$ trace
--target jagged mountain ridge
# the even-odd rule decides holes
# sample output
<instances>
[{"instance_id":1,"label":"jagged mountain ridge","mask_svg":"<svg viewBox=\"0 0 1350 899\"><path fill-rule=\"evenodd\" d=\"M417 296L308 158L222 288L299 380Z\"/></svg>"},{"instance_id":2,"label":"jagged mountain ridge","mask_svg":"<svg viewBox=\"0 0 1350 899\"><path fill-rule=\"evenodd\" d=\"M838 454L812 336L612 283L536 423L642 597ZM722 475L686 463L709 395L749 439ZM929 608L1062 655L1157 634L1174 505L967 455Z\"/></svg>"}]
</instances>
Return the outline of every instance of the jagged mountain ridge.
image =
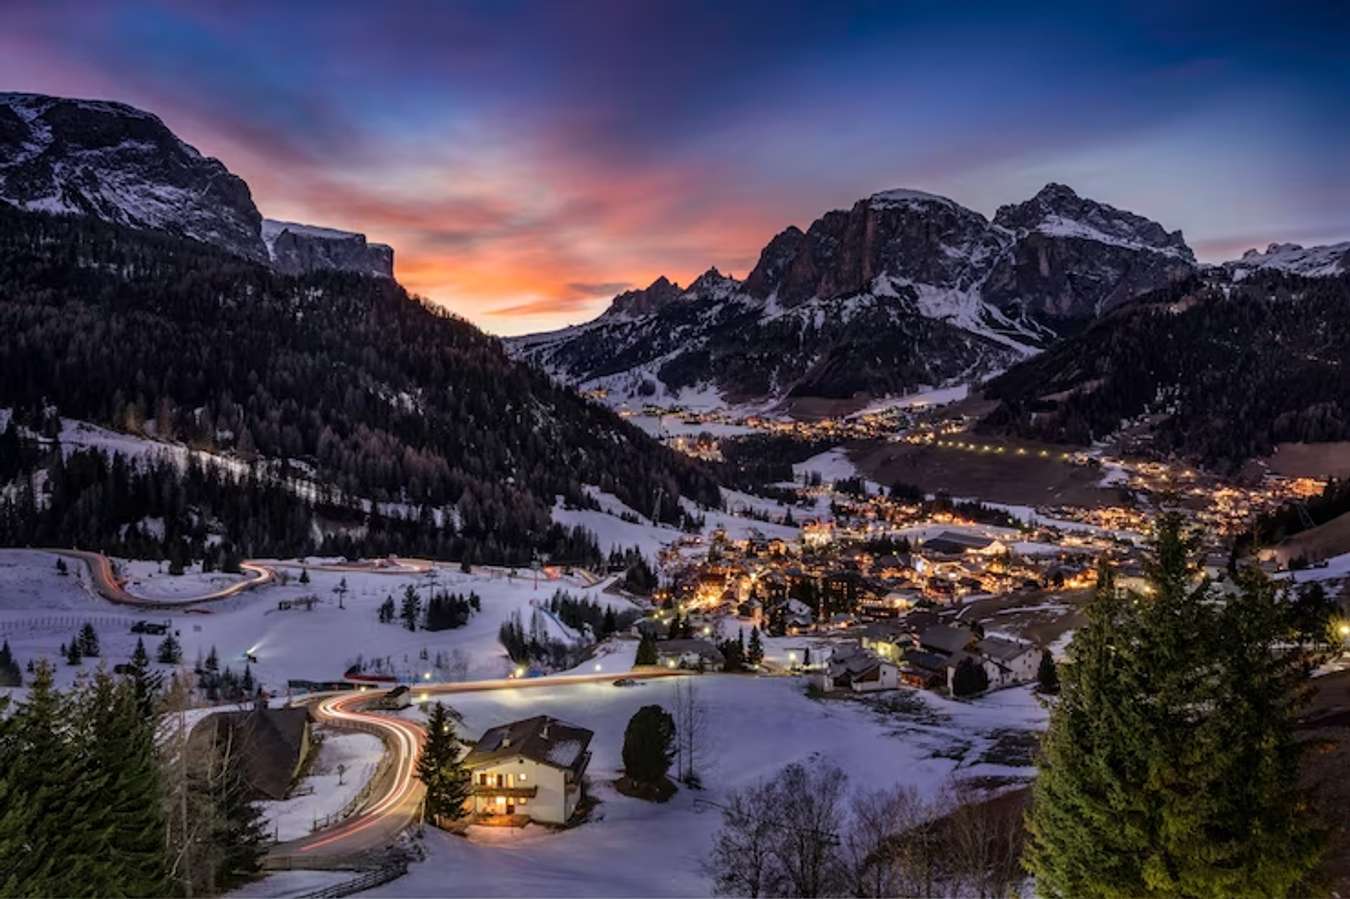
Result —
<instances>
[{"instance_id":1,"label":"jagged mountain ridge","mask_svg":"<svg viewBox=\"0 0 1350 899\"><path fill-rule=\"evenodd\" d=\"M367 244L364 235L305 225L265 222L255 205L248 185L217 159L207 157L177 137L158 117L122 103L64 98L24 93L0 93L0 200L27 211L89 216L114 224L162 232L208 244L252 261L268 263L285 275L334 270L393 277L393 250L383 244Z\"/></svg>"},{"instance_id":2,"label":"jagged mountain ridge","mask_svg":"<svg viewBox=\"0 0 1350 899\"><path fill-rule=\"evenodd\" d=\"M685 400L694 386L702 401L771 402L790 397L896 393L928 384L980 379L1032 355L1063 333L1136 296L1193 274L1198 267L1182 236L1140 216L1080 197L1064 185L1050 184L1028 202L1000 208L993 221L946 198L916 190L886 190L819 217L805 232L793 225L771 238L747 278L739 282L712 269L685 289L661 277L646 289L624 292L597 320L561 331L508 340L508 348L573 384L607 389L619 397Z\"/></svg>"}]
</instances>

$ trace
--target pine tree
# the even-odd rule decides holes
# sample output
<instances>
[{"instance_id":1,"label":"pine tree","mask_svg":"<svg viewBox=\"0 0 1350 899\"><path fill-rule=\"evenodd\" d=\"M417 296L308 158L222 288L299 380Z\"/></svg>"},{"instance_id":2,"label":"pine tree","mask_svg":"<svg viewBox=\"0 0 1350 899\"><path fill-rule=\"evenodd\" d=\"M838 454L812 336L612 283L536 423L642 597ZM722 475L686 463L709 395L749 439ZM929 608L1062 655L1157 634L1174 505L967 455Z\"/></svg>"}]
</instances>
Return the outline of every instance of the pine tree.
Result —
<instances>
[{"instance_id":1,"label":"pine tree","mask_svg":"<svg viewBox=\"0 0 1350 899\"><path fill-rule=\"evenodd\" d=\"M1043 748L1028 826L1027 866L1037 877L1037 893L1048 896L1280 896L1303 892L1321 851L1320 835L1309 821L1297 778L1299 750L1293 727L1316 655L1297 647L1295 613L1258 572L1244 573L1239 594L1216 603L1205 580L1197 580L1191 560L1194 541L1184 535L1176 515L1161 518L1149 565L1149 593L1122 598L1104 569L1084 627L1075 636Z\"/></svg>"},{"instance_id":2,"label":"pine tree","mask_svg":"<svg viewBox=\"0 0 1350 899\"><path fill-rule=\"evenodd\" d=\"M307 568L303 568L300 577L299 575L298 584L307 585L311 582Z\"/></svg>"},{"instance_id":3,"label":"pine tree","mask_svg":"<svg viewBox=\"0 0 1350 899\"><path fill-rule=\"evenodd\" d=\"M664 782L675 753L675 723L672 716L660 706L652 704L641 707L631 718L625 731L622 753L625 775L638 784L655 786Z\"/></svg>"},{"instance_id":4,"label":"pine tree","mask_svg":"<svg viewBox=\"0 0 1350 899\"><path fill-rule=\"evenodd\" d=\"M170 631L161 642L157 650L156 660L162 664L179 664L182 660L182 652L181 647L174 634Z\"/></svg>"},{"instance_id":5,"label":"pine tree","mask_svg":"<svg viewBox=\"0 0 1350 899\"><path fill-rule=\"evenodd\" d=\"M227 741L219 749L214 771L212 796L215 826L210 838L220 854L215 880L219 890L227 890L256 876L261 869L269 841L262 812L250 798L238 753Z\"/></svg>"},{"instance_id":6,"label":"pine tree","mask_svg":"<svg viewBox=\"0 0 1350 899\"><path fill-rule=\"evenodd\" d=\"M418 762L417 774L426 786L426 811L431 820L453 822L464 816L465 806L472 793L470 775L460 762L461 749L452 719L444 705L438 702L433 705L427 720L427 738Z\"/></svg>"},{"instance_id":7,"label":"pine tree","mask_svg":"<svg viewBox=\"0 0 1350 899\"><path fill-rule=\"evenodd\" d=\"M420 613L421 603L414 587L410 584L405 587L400 616L406 629L416 631L417 621Z\"/></svg>"},{"instance_id":8,"label":"pine tree","mask_svg":"<svg viewBox=\"0 0 1350 899\"><path fill-rule=\"evenodd\" d=\"M1051 695L1058 694L1060 687L1059 682L1058 669L1052 654L1048 649L1042 651L1037 673L1038 689L1042 694Z\"/></svg>"},{"instance_id":9,"label":"pine tree","mask_svg":"<svg viewBox=\"0 0 1350 899\"><path fill-rule=\"evenodd\" d=\"M764 649L760 632L756 625L752 629L746 655L747 660L752 667L757 667L762 663L764 656Z\"/></svg>"},{"instance_id":10,"label":"pine tree","mask_svg":"<svg viewBox=\"0 0 1350 899\"><path fill-rule=\"evenodd\" d=\"M86 622L82 627L78 636L80 654L85 657L95 658L100 655L99 639L92 623Z\"/></svg>"},{"instance_id":11,"label":"pine tree","mask_svg":"<svg viewBox=\"0 0 1350 899\"><path fill-rule=\"evenodd\" d=\"M95 814L99 824L98 837L106 851L106 887L91 889L96 895L159 896L167 891L168 875L164 845L165 834L164 793L155 748L155 719L147 714L135 682L116 683L102 671L76 700L80 707L80 728L75 735L80 749L87 757L89 769L98 775L97 812L86 810L86 814Z\"/></svg>"},{"instance_id":12,"label":"pine tree","mask_svg":"<svg viewBox=\"0 0 1350 899\"><path fill-rule=\"evenodd\" d=\"M72 665L80 665L82 656L80 650L80 641L78 633L70 642L69 644L65 644L63 649L67 664Z\"/></svg>"},{"instance_id":13,"label":"pine tree","mask_svg":"<svg viewBox=\"0 0 1350 899\"><path fill-rule=\"evenodd\" d=\"M142 639L138 637L137 644L130 661L130 679L137 709L144 718L152 717L157 696L162 683L162 678L159 673L150 669L149 658Z\"/></svg>"},{"instance_id":14,"label":"pine tree","mask_svg":"<svg viewBox=\"0 0 1350 899\"><path fill-rule=\"evenodd\" d=\"M14 658L7 640L0 644L0 686L9 687L22 686L22 675L20 667Z\"/></svg>"},{"instance_id":15,"label":"pine tree","mask_svg":"<svg viewBox=\"0 0 1350 899\"><path fill-rule=\"evenodd\" d=\"M204 666L205 671L211 673L217 673L219 670L219 660L216 648L213 644L208 653Z\"/></svg>"},{"instance_id":16,"label":"pine tree","mask_svg":"<svg viewBox=\"0 0 1350 899\"><path fill-rule=\"evenodd\" d=\"M240 689L245 696L250 696L254 695L255 685L250 665L247 661L240 683Z\"/></svg>"},{"instance_id":17,"label":"pine tree","mask_svg":"<svg viewBox=\"0 0 1350 899\"><path fill-rule=\"evenodd\" d=\"M634 662L634 666L644 666L655 665L659 662L654 638L644 633L640 638Z\"/></svg>"}]
</instances>

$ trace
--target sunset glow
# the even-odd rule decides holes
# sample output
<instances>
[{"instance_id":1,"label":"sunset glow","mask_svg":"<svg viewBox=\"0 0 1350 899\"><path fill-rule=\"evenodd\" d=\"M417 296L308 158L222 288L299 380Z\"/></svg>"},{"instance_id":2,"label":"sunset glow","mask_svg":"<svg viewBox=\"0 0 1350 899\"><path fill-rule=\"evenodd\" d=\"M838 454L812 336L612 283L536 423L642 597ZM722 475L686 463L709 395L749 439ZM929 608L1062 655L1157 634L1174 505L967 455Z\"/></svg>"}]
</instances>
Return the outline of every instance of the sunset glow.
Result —
<instances>
[{"instance_id":1,"label":"sunset glow","mask_svg":"<svg viewBox=\"0 0 1350 899\"><path fill-rule=\"evenodd\" d=\"M229 4L8 4L0 46L0 82L8 89L120 100L154 111L178 134L247 180L264 215L354 230L394 246L399 281L495 333L519 333L587 320L617 292L664 275L685 284L711 265L743 277L773 233L884 188L907 186L942 193L987 215L1054 179L1103 201L1148 212L1169 228L1181 228L1202 259L1223 259L1274 240L1325 242L1350 235L1347 117L1326 116L1327 108L1345 109L1350 75L1343 46L1316 9L1256 28L1239 8L1174 10L1168 3L1113 12L988 8L977 21L967 9L737 3L733 7L592 2L543 6L390 4L311 14L302 5Z\"/></svg>"}]
</instances>

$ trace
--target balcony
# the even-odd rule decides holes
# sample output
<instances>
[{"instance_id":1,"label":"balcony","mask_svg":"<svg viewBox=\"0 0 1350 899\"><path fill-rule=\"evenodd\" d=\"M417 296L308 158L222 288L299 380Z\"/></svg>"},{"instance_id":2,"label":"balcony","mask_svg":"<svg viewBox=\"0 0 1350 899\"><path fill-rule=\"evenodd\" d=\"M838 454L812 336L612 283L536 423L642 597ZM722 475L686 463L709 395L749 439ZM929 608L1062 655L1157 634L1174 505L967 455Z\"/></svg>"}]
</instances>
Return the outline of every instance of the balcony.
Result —
<instances>
[{"instance_id":1,"label":"balcony","mask_svg":"<svg viewBox=\"0 0 1350 899\"><path fill-rule=\"evenodd\" d=\"M522 786L500 786L493 784L482 784L474 783L473 788L473 795L484 797L527 798L534 798L537 793L538 785Z\"/></svg>"}]
</instances>

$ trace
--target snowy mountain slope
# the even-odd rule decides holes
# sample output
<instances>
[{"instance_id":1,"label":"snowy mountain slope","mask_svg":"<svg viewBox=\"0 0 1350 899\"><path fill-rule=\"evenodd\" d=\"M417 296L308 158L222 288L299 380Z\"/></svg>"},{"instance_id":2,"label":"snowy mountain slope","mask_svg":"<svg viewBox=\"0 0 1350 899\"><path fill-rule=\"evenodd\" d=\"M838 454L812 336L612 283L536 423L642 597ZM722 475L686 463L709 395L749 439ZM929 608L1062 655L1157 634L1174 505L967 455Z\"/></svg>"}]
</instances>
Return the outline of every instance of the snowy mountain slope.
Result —
<instances>
[{"instance_id":1,"label":"snowy mountain slope","mask_svg":"<svg viewBox=\"0 0 1350 899\"><path fill-rule=\"evenodd\" d=\"M164 232L209 244L255 262L269 262L284 274L303 274L319 270L339 270L393 278L393 250L384 244L367 244L364 235L288 222L264 221L254 204L248 185L216 159L206 157L174 135L157 116L120 103L72 99L21 93L0 93L0 200L23 210L93 217L119 225Z\"/></svg>"},{"instance_id":2,"label":"snowy mountain slope","mask_svg":"<svg viewBox=\"0 0 1350 899\"><path fill-rule=\"evenodd\" d=\"M64 99L31 94L0 93L0 199L27 210L86 215L133 227L160 230L219 246L251 260L266 261L267 253L259 234L261 219L246 184L217 160L206 157L173 135L156 116L119 103Z\"/></svg>"},{"instance_id":3,"label":"snowy mountain slope","mask_svg":"<svg viewBox=\"0 0 1350 899\"><path fill-rule=\"evenodd\" d=\"M1194 257L1180 236L1143 217L1080 197L1064 186L1051 184L1026 203L1002 208L993 222L947 198L916 190L888 190L857 201L850 209L827 212L804 231L791 225L768 242L751 272L740 282L711 269L686 289L661 277L646 289L621 293L601 316L585 325L507 340L508 349L570 384L607 391L611 401L685 402L689 392L737 403L771 404L788 397L904 394L924 385L973 382L1037 353L1065 327L1196 271Z\"/></svg>"},{"instance_id":4,"label":"snowy mountain slope","mask_svg":"<svg viewBox=\"0 0 1350 899\"><path fill-rule=\"evenodd\" d=\"M1260 270L1275 270L1310 277L1329 277L1350 272L1350 241L1306 248L1294 243L1271 243L1264 252L1253 249L1249 250L1239 259L1223 263L1223 268L1229 272L1234 280L1241 280Z\"/></svg>"}]
</instances>

